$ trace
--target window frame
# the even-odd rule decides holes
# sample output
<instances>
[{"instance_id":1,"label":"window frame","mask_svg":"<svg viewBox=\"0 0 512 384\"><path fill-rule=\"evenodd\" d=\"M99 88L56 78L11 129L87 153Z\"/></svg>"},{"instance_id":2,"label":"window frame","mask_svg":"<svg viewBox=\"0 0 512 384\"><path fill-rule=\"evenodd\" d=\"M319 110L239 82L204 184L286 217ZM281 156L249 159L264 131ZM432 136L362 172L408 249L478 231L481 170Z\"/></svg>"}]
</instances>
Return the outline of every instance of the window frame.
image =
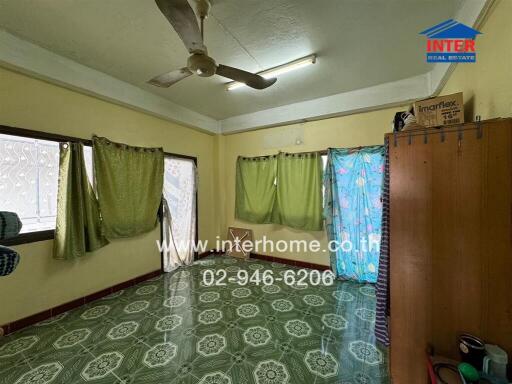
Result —
<instances>
[{"instance_id":1,"label":"window frame","mask_svg":"<svg viewBox=\"0 0 512 384\"><path fill-rule=\"evenodd\" d=\"M81 143L86 146L92 146L92 140L69 136L51 133L4 125L0 125L0 134L16 136L34 139L53 141L58 143L65 142L76 142ZM20 245L49 240L53 240L55 237L55 230L44 230L42 231L38 231L19 234L18 236L8 239L0 240L0 245L9 246ZM164 152L165 157L172 157L193 160L197 170L197 158L192 156ZM198 189L196 185L196 243L198 240Z\"/></svg>"},{"instance_id":2,"label":"window frame","mask_svg":"<svg viewBox=\"0 0 512 384\"><path fill-rule=\"evenodd\" d=\"M9 126L0 125L0 134L43 140L51 141L59 143L64 142L80 142L84 145L88 146L92 146L92 140L88 140L69 136L44 132ZM54 239L55 235L55 229L49 229L51 230L46 230L23 233L15 237L7 239L0 240L1 245L9 246L25 244Z\"/></svg>"}]
</instances>

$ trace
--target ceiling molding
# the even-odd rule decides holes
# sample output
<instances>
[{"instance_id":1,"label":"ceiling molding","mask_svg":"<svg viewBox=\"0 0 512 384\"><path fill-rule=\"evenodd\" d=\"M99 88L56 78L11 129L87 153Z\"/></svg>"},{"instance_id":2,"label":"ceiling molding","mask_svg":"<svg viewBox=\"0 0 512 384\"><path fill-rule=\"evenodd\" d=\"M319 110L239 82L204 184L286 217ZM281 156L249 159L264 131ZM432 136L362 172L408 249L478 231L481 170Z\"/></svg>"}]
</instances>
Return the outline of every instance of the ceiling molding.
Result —
<instances>
[{"instance_id":1,"label":"ceiling molding","mask_svg":"<svg viewBox=\"0 0 512 384\"><path fill-rule=\"evenodd\" d=\"M223 134L235 133L248 130L275 126L346 115L395 106L403 105L419 98L429 97L429 92L430 77L426 74L402 80L316 99L265 110L253 113L236 116L221 121L221 129Z\"/></svg>"},{"instance_id":2,"label":"ceiling molding","mask_svg":"<svg viewBox=\"0 0 512 384\"><path fill-rule=\"evenodd\" d=\"M216 120L176 104L161 97L96 70L90 68L26 41L0 29L0 65L43 80L86 94L150 114L169 121L211 133L216 134L220 133L219 122Z\"/></svg>"},{"instance_id":3,"label":"ceiling molding","mask_svg":"<svg viewBox=\"0 0 512 384\"><path fill-rule=\"evenodd\" d=\"M429 73L411 78L335 95L242 115L236 116L221 120L221 133L227 134L256 129L339 116L404 105L413 101L438 95L448 80L456 65L437 63ZM480 25L496 0L472 0L464 3L454 19L476 28Z\"/></svg>"},{"instance_id":4,"label":"ceiling molding","mask_svg":"<svg viewBox=\"0 0 512 384\"><path fill-rule=\"evenodd\" d=\"M0 65L67 88L137 110L183 125L215 134L227 134L256 129L346 115L408 104L413 101L439 94L455 68L453 64L436 64L430 72L406 79L283 106L231 117L219 121L176 104L164 98L66 58L0 30ZM471 0L464 3L455 18L461 22L475 27L479 26L496 0Z\"/></svg>"}]
</instances>

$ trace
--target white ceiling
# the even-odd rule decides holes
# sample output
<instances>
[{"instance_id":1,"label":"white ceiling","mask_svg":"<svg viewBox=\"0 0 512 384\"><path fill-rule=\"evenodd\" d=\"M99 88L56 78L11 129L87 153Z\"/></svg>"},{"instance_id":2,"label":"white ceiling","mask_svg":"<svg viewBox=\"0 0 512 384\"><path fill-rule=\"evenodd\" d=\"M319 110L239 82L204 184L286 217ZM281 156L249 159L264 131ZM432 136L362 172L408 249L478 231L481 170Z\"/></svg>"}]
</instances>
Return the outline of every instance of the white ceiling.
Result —
<instances>
[{"instance_id":1,"label":"white ceiling","mask_svg":"<svg viewBox=\"0 0 512 384\"><path fill-rule=\"evenodd\" d=\"M166 90L147 85L147 80L158 74L184 66L188 53L170 25L159 11L153 0L0 0L0 27L9 33L59 55L164 98L177 105L215 120L235 119L240 115L253 114L270 109L411 78L428 73L433 68L425 63L424 38L418 34L423 29L457 15L465 3L474 3L481 7L481 0L212 0L212 10L206 24L206 43L210 54L217 62L255 72L313 53L318 55L317 64L282 76L274 86L262 91L245 88L227 92L223 85L227 80L217 76L210 78L190 77Z\"/></svg>"}]
</instances>

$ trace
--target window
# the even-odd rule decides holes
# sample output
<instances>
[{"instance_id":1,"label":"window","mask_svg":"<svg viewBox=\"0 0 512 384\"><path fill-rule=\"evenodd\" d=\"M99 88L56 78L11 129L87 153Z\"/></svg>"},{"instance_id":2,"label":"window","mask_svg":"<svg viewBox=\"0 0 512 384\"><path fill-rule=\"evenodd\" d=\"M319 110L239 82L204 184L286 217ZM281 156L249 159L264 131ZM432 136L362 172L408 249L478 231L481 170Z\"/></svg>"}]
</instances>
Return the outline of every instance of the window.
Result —
<instances>
[{"instance_id":1,"label":"window","mask_svg":"<svg viewBox=\"0 0 512 384\"><path fill-rule=\"evenodd\" d=\"M22 234L51 230L55 230L59 165L59 142L54 140L45 140L12 135L0 134L0 210L16 212L23 224ZM88 175L91 180L92 173L92 150L91 146L84 146L84 153Z\"/></svg>"}]
</instances>

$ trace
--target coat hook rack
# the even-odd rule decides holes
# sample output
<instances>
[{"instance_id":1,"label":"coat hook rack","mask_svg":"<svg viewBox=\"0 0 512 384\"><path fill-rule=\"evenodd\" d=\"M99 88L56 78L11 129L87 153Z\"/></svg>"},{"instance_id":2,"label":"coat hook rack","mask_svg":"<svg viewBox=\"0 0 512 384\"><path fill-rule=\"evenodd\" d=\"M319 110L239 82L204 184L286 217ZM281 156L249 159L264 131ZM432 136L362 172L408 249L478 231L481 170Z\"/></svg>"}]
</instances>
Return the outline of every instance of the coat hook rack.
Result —
<instances>
[{"instance_id":1,"label":"coat hook rack","mask_svg":"<svg viewBox=\"0 0 512 384\"><path fill-rule=\"evenodd\" d=\"M476 116L477 134L477 138L480 139L482 138L483 134L481 120L481 116L479 115Z\"/></svg>"},{"instance_id":2,"label":"coat hook rack","mask_svg":"<svg viewBox=\"0 0 512 384\"><path fill-rule=\"evenodd\" d=\"M458 149L460 152L462 148L463 132L463 131L461 127L459 127L457 128L458 142Z\"/></svg>"}]
</instances>

